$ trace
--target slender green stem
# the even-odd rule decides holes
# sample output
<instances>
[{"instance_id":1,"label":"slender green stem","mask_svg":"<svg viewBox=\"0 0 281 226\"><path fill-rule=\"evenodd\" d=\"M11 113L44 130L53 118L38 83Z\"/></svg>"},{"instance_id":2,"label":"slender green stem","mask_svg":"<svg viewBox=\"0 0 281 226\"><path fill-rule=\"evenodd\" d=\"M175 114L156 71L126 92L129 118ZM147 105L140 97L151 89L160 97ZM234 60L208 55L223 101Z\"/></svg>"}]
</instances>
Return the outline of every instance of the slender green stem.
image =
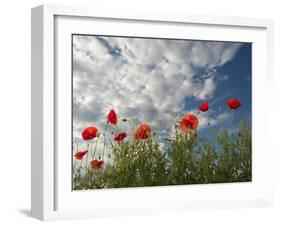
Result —
<instances>
[{"instance_id":1,"label":"slender green stem","mask_svg":"<svg viewBox=\"0 0 281 226\"><path fill-rule=\"evenodd\" d=\"M231 126L233 126L234 114L234 110L232 108L231 113Z\"/></svg>"},{"instance_id":2,"label":"slender green stem","mask_svg":"<svg viewBox=\"0 0 281 226\"><path fill-rule=\"evenodd\" d=\"M89 151L89 144L88 147L87 151L88 151L86 159L86 167L88 162L89 156L89 154L92 153L92 139L91 142L91 146Z\"/></svg>"},{"instance_id":3,"label":"slender green stem","mask_svg":"<svg viewBox=\"0 0 281 226\"><path fill-rule=\"evenodd\" d=\"M98 137L95 144L95 148L93 154L92 155L92 159L96 158L95 157L96 152L97 148L98 140L99 142L99 137Z\"/></svg>"},{"instance_id":4,"label":"slender green stem","mask_svg":"<svg viewBox=\"0 0 281 226\"><path fill-rule=\"evenodd\" d=\"M75 141L72 143L76 145L76 152L78 152L78 143ZM73 169L76 165L76 161L77 161L75 157L74 160L74 164L73 162L74 166ZM73 153L72 154L73 156Z\"/></svg>"},{"instance_id":5,"label":"slender green stem","mask_svg":"<svg viewBox=\"0 0 281 226\"><path fill-rule=\"evenodd\" d=\"M108 127L109 123L107 121L105 129L103 136L104 134L104 142L102 155L102 159L104 159L104 155L106 142L107 138L106 140L106 134Z\"/></svg>"}]
</instances>

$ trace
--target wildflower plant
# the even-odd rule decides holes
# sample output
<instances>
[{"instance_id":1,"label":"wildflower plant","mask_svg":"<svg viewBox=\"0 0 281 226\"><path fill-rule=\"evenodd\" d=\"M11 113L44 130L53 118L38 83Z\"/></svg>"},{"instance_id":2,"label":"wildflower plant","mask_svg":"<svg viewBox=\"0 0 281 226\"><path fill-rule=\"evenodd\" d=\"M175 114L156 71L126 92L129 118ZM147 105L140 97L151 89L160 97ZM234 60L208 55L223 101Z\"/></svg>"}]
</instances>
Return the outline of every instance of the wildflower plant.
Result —
<instances>
[{"instance_id":1,"label":"wildflower plant","mask_svg":"<svg viewBox=\"0 0 281 226\"><path fill-rule=\"evenodd\" d=\"M81 132L81 137L87 144L88 150L80 150L76 142L73 143L73 153L74 157L73 168L73 186L74 190L112 188L175 185L239 182L251 181L252 177L251 144L251 130L246 121L240 122L237 126L237 130L231 131L225 129L217 131L209 125L209 132L212 136L212 139L201 136L198 126L200 125L200 114L203 114L209 110L209 103L207 101L198 107L198 112L194 113L177 114L171 111L169 113L173 124L172 132L163 137L158 134L162 131L153 130L147 122L137 123L136 119L122 118L112 108L106 118L106 125L103 131L91 124ZM236 99L227 100L227 105L232 111L236 111L241 105L240 101ZM127 123L126 131L117 125L122 123ZM101 154L97 154L98 145L101 145ZM113 132L108 128L114 127Z\"/></svg>"}]
</instances>

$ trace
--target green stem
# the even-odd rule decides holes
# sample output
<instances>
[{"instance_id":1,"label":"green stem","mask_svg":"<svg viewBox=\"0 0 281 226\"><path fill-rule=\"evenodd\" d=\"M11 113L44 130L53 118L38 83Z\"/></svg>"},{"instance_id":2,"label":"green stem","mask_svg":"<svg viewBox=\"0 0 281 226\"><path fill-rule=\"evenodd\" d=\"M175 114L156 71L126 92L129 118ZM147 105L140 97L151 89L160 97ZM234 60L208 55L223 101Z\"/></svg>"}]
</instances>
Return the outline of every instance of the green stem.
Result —
<instances>
[{"instance_id":1,"label":"green stem","mask_svg":"<svg viewBox=\"0 0 281 226\"><path fill-rule=\"evenodd\" d=\"M88 161L89 157L89 154L92 153L92 139L91 141L91 146L89 151L87 148L88 154L87 152L86 163L86 168L87 166Z\"/></svg>"},{"instance_id":2,"label":"green stem","mask_svg":"<svg viewBox=\"0 0 281 226\"><path fill-rule=\"evenodd\" d=\"M231 126L233 126L234 114L234 110L232 108L231 112L232 110L231 117Z\"/></svg>"},{"instance_id":3,"label":"green stem","mask_svg":"<svg viewBox=\"0 0 281 226\"><path fill-rule=\"evenodd\" d=\"M97 148L98 140L99 142L99 137L98 137L95 144L95 148L93 153L92 154L92 159L96 158L95 157L96 152Z\"/></svg>"},{"instance_id":4,"label":"green stem","mask_svg":"<svg viewBox=\"0 0 281 226\"><path fill-rule=\"evenodd\" d=\"M104 133L104 143L103 148L102 159L104 159L105 146L106 142L106 134L108 127L108 123L107 121Z\"/></svg>"},{"instance_id":5,"label":"green stem","mask_svg":"<svg viewBox=\"0 0 281 226\"><path fill-rule=\"evenodd\" d=\"M78 152L78 144L75 140L73 143L74 144L76 144L76 152ZM74 160L74 164L73 162L74 166L76 165L76 161L77 161L75 157ZM73 156L73 151L72 154Z\"/></svg>"}]
</instances>

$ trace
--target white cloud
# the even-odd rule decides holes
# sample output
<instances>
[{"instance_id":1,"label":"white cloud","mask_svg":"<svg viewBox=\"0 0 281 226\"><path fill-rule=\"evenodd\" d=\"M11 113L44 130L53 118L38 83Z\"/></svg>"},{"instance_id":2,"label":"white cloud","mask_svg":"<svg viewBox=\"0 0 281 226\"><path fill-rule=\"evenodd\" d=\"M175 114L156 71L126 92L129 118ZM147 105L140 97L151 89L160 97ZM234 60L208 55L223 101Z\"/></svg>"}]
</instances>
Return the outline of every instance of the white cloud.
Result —
<instances>
[{"instance_id":1,"label":"white cloud","mask_svg":"<svg viewBox=\"0 0 281 226\"><path fill-rule=\"evenodd\" d=\"M196 96L197 96L198 99L202 100L212 97L212 95L215 90L216 86L214 80L214 78L207 78L204 82L202 89L200 89Z\"/></svg>"},{"instance_id":2,"label":"white cloud","mask_svg":"<svg viewBox=\"0 0 281 226\"><path fill-rule=\"evenodd\" d=\"M73 66L74 70L73 79L74 129L74 139L79 140L82 129L88 126L95 125L99 128L103 128L109 109L114 108L121 117L136 118L141 122L147 122L154 128L165 127L168 120L167 110L182 111L185 99L191 97L200 100L204 100L212 97L216 89L216 67L221 66L232 59L240 45L234 43L191 41L180 41L149 39L121 38L86 36L74 36L73 57ZM202 75L196 76L199 69L203 71ZM201 124L205 124L207 119L203 118ZM223 120L217 117L216 121Z\"/></svg>"},{"instance_id":3,"label":"white cloud","mask_svg":"<svg viewBox=\"0 0 281 226\"><path fill-rule=\"evenodd\" d=\"M215 117L212 111L209 112L211 113L204 113L200 114L199 119L199 128L197 129L201 130L207 128L210 123L210 126L215 126L220 125L226 122L231 120L231 113L227 112L221 113L216 116Z\"/></svg>"}]
</instances>

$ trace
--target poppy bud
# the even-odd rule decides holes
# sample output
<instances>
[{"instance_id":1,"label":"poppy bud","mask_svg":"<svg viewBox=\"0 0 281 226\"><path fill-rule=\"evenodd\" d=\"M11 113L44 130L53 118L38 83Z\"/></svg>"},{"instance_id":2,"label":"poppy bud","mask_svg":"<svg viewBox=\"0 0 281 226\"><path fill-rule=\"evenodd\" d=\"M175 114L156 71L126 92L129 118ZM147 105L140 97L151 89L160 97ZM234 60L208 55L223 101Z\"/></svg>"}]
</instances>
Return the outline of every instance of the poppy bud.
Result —
<instances>
[{"instance_id":1,"label":"poppy bud","mask_svg":"<svg viewBox=\"0 0 281 226\"><path fill-rule=\"evenodd\" d=\"M196 132L192 134L192 138L194 139L198 137L198 134Z\"/></svg>"},{"instance_id":2,"label":"poppy bud","mask_svg":"<svg viewBox=\"0 0 281 226\"><path fill-rule=\"evenodd\" d=\"M205 102L201 104L198 109L200 110L199 113L200 111L204 112L208 111L209 107L209 106L208 102Z\"/></svg>"}]
</instances>

